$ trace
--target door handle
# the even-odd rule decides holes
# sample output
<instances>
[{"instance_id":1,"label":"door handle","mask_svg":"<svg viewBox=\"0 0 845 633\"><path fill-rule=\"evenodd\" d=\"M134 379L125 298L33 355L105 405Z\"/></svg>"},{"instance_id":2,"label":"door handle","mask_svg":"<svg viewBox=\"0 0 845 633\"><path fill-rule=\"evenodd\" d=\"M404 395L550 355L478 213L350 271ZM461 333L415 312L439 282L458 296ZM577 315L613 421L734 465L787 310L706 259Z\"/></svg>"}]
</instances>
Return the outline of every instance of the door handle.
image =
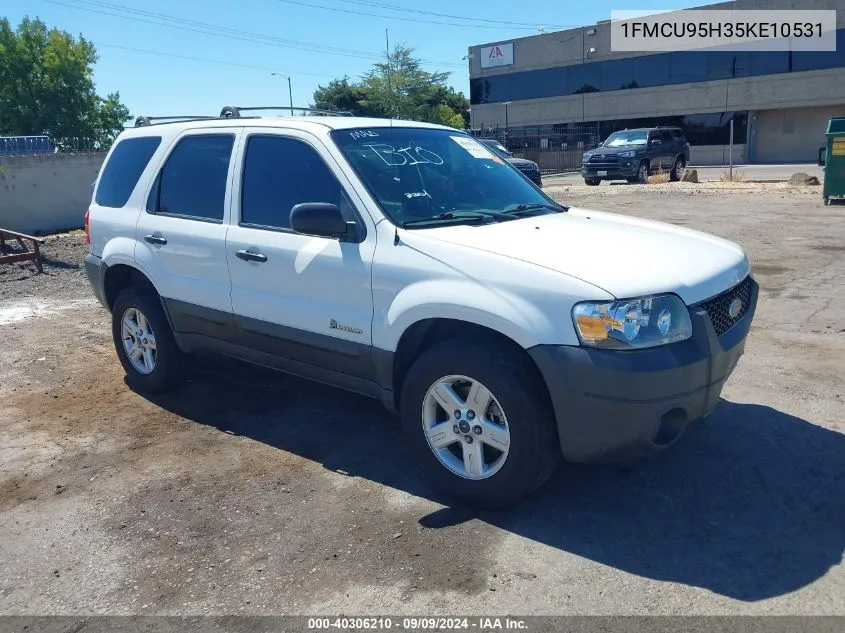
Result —
<instances>
[{"instance_id":1,"label":"door handle","mask_svg":"<svg viewBox=\"0 0 845 633\"><path fill-rule=\"evenodd\" d=\"M152 244L167 245L167 239L160 235L151 234L144 236L144 240L149 243Z\"/></svg>"},{"instance_id":2,"label":"door handle","mask_svg":"<svg viewBox=\"0 0 845 633\"><path fill-rule=\"evenodd\" d=\"M267 261L267 256L263 254L259 253L254 253L247 250L240 250L236 252L236 256L241 259L247 261L253 261L262 263Z\"/></svg>"}]
</instances>

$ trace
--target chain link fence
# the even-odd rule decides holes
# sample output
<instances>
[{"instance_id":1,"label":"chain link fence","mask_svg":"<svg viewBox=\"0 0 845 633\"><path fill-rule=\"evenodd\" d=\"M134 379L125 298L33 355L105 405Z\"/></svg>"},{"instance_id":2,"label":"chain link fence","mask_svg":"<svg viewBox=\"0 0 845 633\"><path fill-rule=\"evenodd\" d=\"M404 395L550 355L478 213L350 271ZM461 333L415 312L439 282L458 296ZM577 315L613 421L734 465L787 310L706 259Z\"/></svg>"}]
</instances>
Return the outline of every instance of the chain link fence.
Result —
<instances>
[{"instance_id":1,"label":"chain link fence","mask_svg":"<svg viewBox=\"0 0 845 633\"><path fill-rule=\"evenodd\" d=\"M583 152L596 146L600 141L599 123L594 122L588 123L576 123L511 127L507 128L499 125L491 126L483 126L470 130L471 134L477 138L496 139L516 157L531 160L537 163L543 175L580 171Z\"/></svg>"},{"instance_id":2,"label":"chain link fence","mask_svg":"<svg viewBox=\"0 0 845 633\"><path fill-rule=\"evenodd\" d=\"M28 136L0 136L0 159L7 157L29 157L34 158L61 155L105 154L111 146L111 142L105 143L101 141L88 138L69 137L63 138L56 138L45 135L30 135Z\"/></svg>"}]
</instances>

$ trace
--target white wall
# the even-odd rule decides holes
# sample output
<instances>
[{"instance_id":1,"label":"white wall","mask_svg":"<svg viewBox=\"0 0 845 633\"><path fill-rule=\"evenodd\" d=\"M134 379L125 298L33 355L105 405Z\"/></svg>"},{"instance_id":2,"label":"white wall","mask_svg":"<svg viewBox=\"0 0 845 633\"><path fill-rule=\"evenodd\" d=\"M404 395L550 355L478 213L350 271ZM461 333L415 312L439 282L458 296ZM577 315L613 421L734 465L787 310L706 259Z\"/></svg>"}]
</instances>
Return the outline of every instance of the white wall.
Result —
<instances>
[{"instance_id":1,"label":"white wall","mask_svg":"<svg viewBox=\"0 0 845 633\"><path fill-rule=\"evenodd\" d=\"M30 234L54 232L82 227L86 210L90 202L92 193L91 187L104 160L105 154L53 154L44 156L1 157L0 163L0 227Z\"/></svg>"},{"instance_id":2,"label":"white wall","mask_svg":"<svg viewBox=\"0 0 845 633\"><path fill-rule=\"evenodd\" d=\"M730 161L730 145L714 145L712 146L692 146L690 149L690 160L689 164L692 166L719 165L727 165ZM735 143L733 147L733 165L742 164L747 162L746 149L746 145Z\"/></svg>"},{"instance_id":3,"label":"white wall","mask_svg":"<svg viewBox=\"0 0 845 633\"><path fill-rule=\"evenodd\" d=\"M819 147L825 144L825 133L829 117L835 116L845 116L845 105L827 107L776 109L758 111L754 124L756 133L754 159L758 162L802 162L818 160Z\"/></svg>"}]
</instances>

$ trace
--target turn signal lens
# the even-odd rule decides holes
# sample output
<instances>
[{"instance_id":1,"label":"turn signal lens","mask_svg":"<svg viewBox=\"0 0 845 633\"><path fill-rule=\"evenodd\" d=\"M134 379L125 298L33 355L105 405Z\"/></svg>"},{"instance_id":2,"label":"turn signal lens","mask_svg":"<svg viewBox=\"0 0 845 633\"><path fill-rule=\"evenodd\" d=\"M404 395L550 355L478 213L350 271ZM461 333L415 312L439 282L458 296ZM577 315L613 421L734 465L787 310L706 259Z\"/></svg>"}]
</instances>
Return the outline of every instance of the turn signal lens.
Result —
<instances>
[{"instance_id":1,"label":"turn signal lens","mask_svg":"<svg viewBox=\"0 0 845 633\"><path fill-rule=\"evenodd\" d=\"M578 328L584 337L599 340L604 340L608 338L609 331L616 327L621 327L621 323L607 316L598 316L581 314L576 316Z\"/></svg>"}]
</instances>

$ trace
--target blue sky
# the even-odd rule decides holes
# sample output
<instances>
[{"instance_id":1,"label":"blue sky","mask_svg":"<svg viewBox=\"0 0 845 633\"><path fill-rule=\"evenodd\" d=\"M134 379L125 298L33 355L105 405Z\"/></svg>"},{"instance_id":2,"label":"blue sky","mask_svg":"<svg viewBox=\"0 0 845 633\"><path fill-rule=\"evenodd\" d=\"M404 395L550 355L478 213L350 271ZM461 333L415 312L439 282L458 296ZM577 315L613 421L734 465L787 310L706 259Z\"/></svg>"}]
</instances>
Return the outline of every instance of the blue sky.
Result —
<instances>
[{"instance_id":1,"label":"blue sky","mask_svg":"<svg viewBox=\"0 0 845 633\"><path fill-rule=\"evenodd\" d=\"M82 35L97 45L99 56L94 72L99 94L118 91L133 115L217 114L224 105L288 105L288 80L270 74L273 70L291 76L294 105L308 105L317 86L346 74L356 79L384 56L386 28L392 45L403 43L415 48L417 56L425 60L426 69L452 72L450 83L468 95L467 65L462 59L470 45L530 35L542 26L549 30L578 26L609 18L611 10L654 10L686 8L706 3L701 0L598 0L583 3L570 0L534 0L528 3L511 0L477 0L461 3L450 0L310 0L146 0L141 3L124 0L3 0L0 11L15 27L25 15L41 17L48 25Z\"/></svg>"}]
</instances>

